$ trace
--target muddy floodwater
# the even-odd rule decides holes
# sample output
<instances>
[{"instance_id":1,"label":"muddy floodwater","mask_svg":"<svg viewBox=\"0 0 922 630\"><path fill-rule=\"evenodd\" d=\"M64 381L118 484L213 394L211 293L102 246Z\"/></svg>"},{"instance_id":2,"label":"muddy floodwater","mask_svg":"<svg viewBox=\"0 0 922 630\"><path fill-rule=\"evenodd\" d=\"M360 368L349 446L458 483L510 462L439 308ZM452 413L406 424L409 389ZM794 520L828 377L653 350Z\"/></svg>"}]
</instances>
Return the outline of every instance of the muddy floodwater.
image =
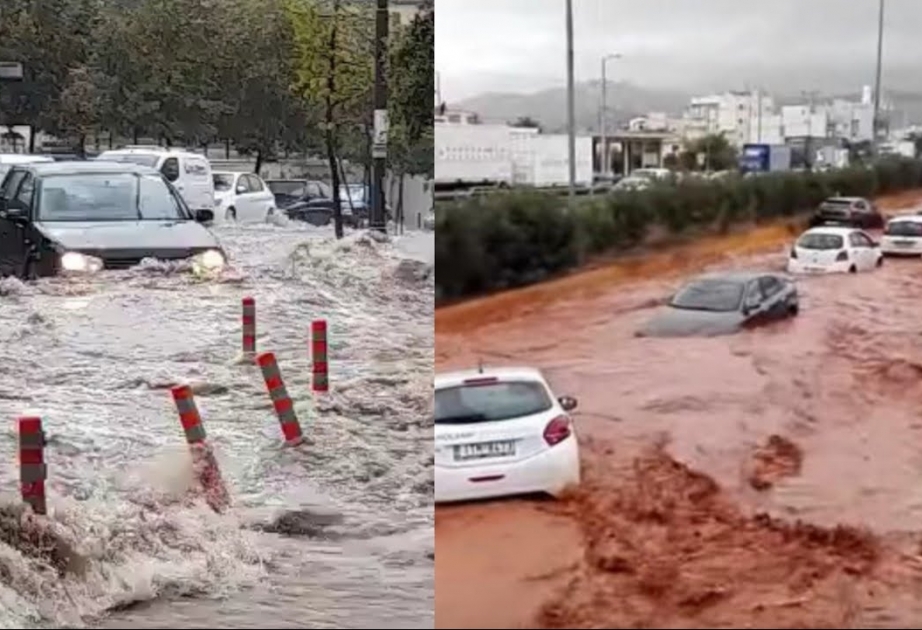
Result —
<instances>
[{"instance_id":1,"label":"muddy floodwater","mask_svg":"<svg viewBox=\"0 0 922 630\"><path fill-rule=\"evenodd\" d=\"M467 366L481 358L488 364L533 364L544 368L557 392L580 399L575 416L583 456L584 485L561 502L522 499L437 508L436 627L738 627L809 628L915 626L922 617L922 309L922 259L887 260L882 269L866 274L800 278L801 312L797 318L727 337L671 339L634 338L634 332L688 274L706 268L783 269L790 241L778 228L760 228L743 237L728 236L622 268L602 269L547 285L437 311L437 368ZM921 200L904 197L883 201L888 210Z\"/></svg>"},{"instance_id":2,"label":"muddy floodwater","mask_svg":"<svg viewBox=\"0 0 922 630\"><path fill-rule=\"evenodd\" d=\"M337 243L326 230L290 225L224 226L215 230L231 258L231 267L216 279L199 279L181 266L151 263L123 272L107 272L90 279L52 279L26 285L14 280L0 281L0 591L0 628L83 626L115 627L432 627L433 585L431 404L433 281L431 272L432 235L414 234L383 242L356 233ZM46 424L50 529L59 554L25 545L19 511L16 418L27 411L39 414ZM192 487L191 462L168 388L176 383L190 383L233 500L231 510L219 516L187 491ZM241 359L241 298L256 299L258 350L274 351L309 443L283 449L281 432L257 367ZM309 328L313 318L327 319L331 392L315 399L310 392Z\"/></svg>"}]
</instances>

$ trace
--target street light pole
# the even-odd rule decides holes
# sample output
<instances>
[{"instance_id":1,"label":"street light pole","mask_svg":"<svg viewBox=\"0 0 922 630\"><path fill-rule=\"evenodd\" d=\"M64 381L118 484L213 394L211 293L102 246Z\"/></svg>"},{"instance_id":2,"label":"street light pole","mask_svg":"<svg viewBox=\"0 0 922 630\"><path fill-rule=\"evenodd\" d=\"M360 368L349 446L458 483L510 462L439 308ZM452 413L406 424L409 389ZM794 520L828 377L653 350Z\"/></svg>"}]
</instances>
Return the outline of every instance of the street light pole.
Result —
<instances>
[{"instance_id":1,"label":"street light pole","mask_svg":"<svg viewBox=\"0 0 922 630\"><path fill-rule=\"evenodd\" d=\"M881 85L882 63L883 37L883 32L884 12L885 4L884 0L879 0L878 32L876 68L874 95L873 122L873 138L875 150L877 145L879 137L879 121L880 99Z\"/></svg>"},{"instance_id":2,"label":"street light pole","mask_svg":"<svg viewBox=\"0 0 922 630\"><path fill-rule=\"evenodd\" d=\"M614 53L602 57L601 62L601 96L600 119L600 142L602 150L601 155L601 171L603 176L607 177L610 171L609 160L609 153L607 145L607 89L606 62L611 59L617 59L622 56L618 53Z\"/></svg>"},{"instance_id":3,"label":"street light pole","mask_svg":"<svg viewBox=\"0 0 922 630\"><path fill-rule=\"evenodd\" d=\"M571 202L576 198L576 162L575 135L576 131L575 118L574 54L573 29L573 17L572 0L566 0L566 29L567 51L567 107L568 127L569 187L568 194Z\"/></svg>"},{"instance_id":4,"label":"street light pole","mask_svg":"<svg viewBox=\"0 0 922 630\"><path fill-rule=\"evenodd\" d=\"M375 32L375 75L373 96L374 100L373 182L372 211L370 225L371 229L386 232L387 228L386 208L384 186L386 171L388 123L388 111L387 107L388 89L386 73L387 59L387 45L389 26L389 11L388 0L377 0Z\"/></svg>"}]
</instances>

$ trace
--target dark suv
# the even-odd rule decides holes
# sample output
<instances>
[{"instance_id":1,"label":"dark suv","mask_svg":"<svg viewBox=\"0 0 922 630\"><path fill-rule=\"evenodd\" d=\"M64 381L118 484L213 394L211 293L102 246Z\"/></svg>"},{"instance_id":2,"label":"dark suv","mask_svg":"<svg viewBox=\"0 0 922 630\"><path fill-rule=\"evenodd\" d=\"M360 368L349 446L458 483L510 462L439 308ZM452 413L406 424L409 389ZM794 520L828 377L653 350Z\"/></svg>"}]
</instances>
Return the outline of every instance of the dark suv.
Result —
<instances>
[{"instance_id":1,"label":"dark suv","mask_svg":"<svg viewBox=\"0 0 922 630\"><path fill-rule=\"evenodd\" d=\"M883 217L874 204L865 198L857 197L831 197L822 202L812 216L810 223L811 227L829 224L837 224L846 225L863 229L881 229L885 222Z\"/></svg>"}]
</instances>

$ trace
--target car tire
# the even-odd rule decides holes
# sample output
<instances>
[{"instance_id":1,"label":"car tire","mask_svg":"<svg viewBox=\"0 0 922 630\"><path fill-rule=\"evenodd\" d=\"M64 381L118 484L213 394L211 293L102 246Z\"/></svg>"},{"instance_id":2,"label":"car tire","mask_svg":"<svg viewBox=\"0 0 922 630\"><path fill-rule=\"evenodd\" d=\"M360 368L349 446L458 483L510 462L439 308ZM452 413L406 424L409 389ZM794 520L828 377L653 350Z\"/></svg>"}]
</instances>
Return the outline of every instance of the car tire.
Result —
<instances>
[{"instance_id":1,"label":"car tire","mask_svg":"<svg viewBox=\"0 0 922 630\"><path fill-rule=\"evenodd\" d=\"M798 303L794 303L789 305L788 310L790 316L795 317L799 314L799 305Z\"/></svg>"},{"instance_id":2,"label":"car tire","mask_svg":"<svg viewBox=\"0 0 922 630\"><path fill-rule=\"evenodd\" d=\"M271 222L276 212L276 208L274 207L270 207L267 212L266 216L265 217L265 222L267 223Z\"/></svg>"},{"instance_id":3,"label":"car tire","mask_svg":"<svg viewBox=\"0 0 922 630\"><path fill-rule=\"evenodd\" d=\"M225 214L225 221L232 221L236 222L237 220L236 209L232 207L228 208Z\"/></svg>"},{"instance_id":4,"label":"car tire","mask_svg":"<svg viewBox=\"0 0 922 630\"><path fill-rule=\"evenodd\" d=\"M883 254L879 256L876 262L876 267L879 268L883 266L884 258Z\"/></svg>"},{"instance_id":5,"label":"car tire","mask_svg":"<svg viewBox=\"0 0 922 630\"><path fill-rule=\"evenodd\" d=\"M856 273L857 273L857 268L855 265L851 265L848 271L848 272L853 274Z\"/></svg>"}]
</instances>

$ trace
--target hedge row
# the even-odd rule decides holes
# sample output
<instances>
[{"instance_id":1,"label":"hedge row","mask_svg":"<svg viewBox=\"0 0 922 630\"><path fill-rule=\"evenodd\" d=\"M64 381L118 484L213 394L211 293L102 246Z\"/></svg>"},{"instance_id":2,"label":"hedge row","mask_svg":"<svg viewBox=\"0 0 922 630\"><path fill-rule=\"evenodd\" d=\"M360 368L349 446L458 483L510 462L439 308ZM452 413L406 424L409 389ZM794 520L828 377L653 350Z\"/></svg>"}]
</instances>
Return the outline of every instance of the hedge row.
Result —
<instances>
[{"instance_id":1,"label":"hedge row","mask_svg":"<svg viewBox=\"0 0 922 630\"><path fill-rule=\"evenodd\" d=\"M644 243L653 228L678 236L691 232L727 230L732 224L742 224L795 215L812 209L825 198L834 195L869 197L922 186L922 159L888 158L870 166L859 166L824 172L779 173L747 178L733 176L719 180L685 179L679 183L661 184L643 191L619 192L579 198L571 205L560 195L534 191L510 191L459 201L436 209L436 288L438 301L451 300L534 283L575 267L596 255L632 248Z\"/></svg>"}]
</instances>

